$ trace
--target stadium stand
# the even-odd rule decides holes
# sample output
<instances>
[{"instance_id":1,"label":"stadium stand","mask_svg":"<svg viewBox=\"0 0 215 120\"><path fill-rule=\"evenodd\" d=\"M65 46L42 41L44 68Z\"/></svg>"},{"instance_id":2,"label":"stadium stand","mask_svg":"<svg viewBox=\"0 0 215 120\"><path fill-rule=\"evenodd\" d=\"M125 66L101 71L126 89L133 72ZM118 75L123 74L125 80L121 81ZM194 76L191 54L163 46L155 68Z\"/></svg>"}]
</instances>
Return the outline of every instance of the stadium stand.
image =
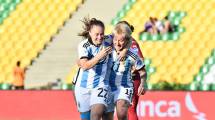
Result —
<instances>
[{"instance_id":1,"label":"stadium stand","mask_svg":"<svg viewBox=\"0 0 215 120\"><path fill-rule=\"evenodd\" d=\"M190 90L215 90L214 83L215 50L214 35L215 31L213 21L215 17L214 1L196 0L179 0L129 0L121 9L112 20L111 25L106 27L106 33L110 33L111 30L116 23L121 20L125 20L132 24L135 28L133 35L135 39L139 40L138 42L141 46L142 51L145 57L145 62L149 77L148 79L150 84L154 84L162 81L166 81L170 83L189 84L190 86ZM64 23L77 8L77 4L81 4L82 0L75 1L66 0L62 1L52 0L54 1L32 0L0 0L0 49L1 47L0 54L0 83L3 83L0 88L8 89L13 80L12 70L17 60L22 60L22 67L28 67L32 62L44 48L46 44L50 42L53 35L55 35ZM160 19L165 17L167 14L171 19L171 23L178 26L177 31L171 34L157 35L140 34L146 21L151 15ZM77 68L75 65L71 70L69 74L65 76L66 82L69 86L64 86L64 89L71 88L71 82Z\"/></svg>"},{"instance_id":2,"label":"stadium stand","mask_svg":"<svg viewBox=\"0 0 215 120\"><path fill-rule=\"evenodd\" d=\"M149 82L153 84L162 81L172 82L184 84L191 84L193 90L209 90L209 87L199 87L202 86L209 86L207 85L201 85L205 74L209 72L212 65L214 65L214 58L213 56L215 44L214 43L214 36L212 35L215 31L214 31L212 22L215 16L212 14L215 10L212 6L215 4L214 1L202 1L193 0L189 1L183 0L178 1L176 0L163 0L159 1L155 0L129 0L129 2L118 12L117 17L113 19L112 24L116 23L120 20L126 20L135 26L135 31L133 35L136 39L143 38L143 36L139 36L139 32L143 29L144 24L150 16L155 16L159 18L163 18L167 14L170 12L169 16L178 16L174 11L180 12L178 15L179 17L174 19L175 23L180 24L181 28L179 29L180 37L176 37L173 41L169 38L163 41L156 39L151 39L144 37L143 41L139 41L142 47L141 48L144 55L147 59L151 60L150 66L155 67L155 71L152 75L151 73ZM182 18L181 20L178 18Z\"/></svg>"},{"instance_id":3,"label":"stadium stand","mask_svg":"<svg viewBox=\"0 0 215 120\"><path fill-rule=\"evenodd\" d=\"M214 27L213 22L214 17L213 13L215 10L213 6L215 3L214 1L194 0L189 1L183 0L178 1L176 0L159 0L161 1L153 0L129 0L123 7L116 15L116 17L112 20L111 25L107 27L107 33L110 33L111 30L116 23L121 20L125 20L132 24L135 28L133 35L135 39L139 39L138 43L140 44L143 53L146 59L145 60L147 70L149 74L149 83L153 84L157 83L161 81L166 81L170 83L176 83L180 84L189 85L189 90L209 90L214 89L214 82L212 85L211 83L207 84L203 82L206 75L210 73L210 69L214 66L214 50L215 46L214 39ZM179 26L175 32L171 34L157 35L139 34L143 29L144 24L150 16L154 16L158 18L164 18L167 14L171 19L171 23ZM210 77L206 79L215 79Z\"/></svg>"},{"instance_id":4,"label":"stadium stand","mask_svg":"<svg viewBox=\"0 0 215 120\"><path fill-rule=\"evenodd\" d=\"M0 44L1 48L0 55L1 62L0 63L1 72L0 77L0 83L4 83L11 84L13 80L13 74L12 70L15 65L16 61L20 60L22 62L21 67L25 67L29 66L32 62L44 48L47 43L51 41L52 36L56 34L61 26L63 26L64 23L77 8L77 7L83 0L66 0L62 1L58 0L53 0L49 1L43 0L1 0L0 3L0 34Z\"/></svg>"}]
</instances>

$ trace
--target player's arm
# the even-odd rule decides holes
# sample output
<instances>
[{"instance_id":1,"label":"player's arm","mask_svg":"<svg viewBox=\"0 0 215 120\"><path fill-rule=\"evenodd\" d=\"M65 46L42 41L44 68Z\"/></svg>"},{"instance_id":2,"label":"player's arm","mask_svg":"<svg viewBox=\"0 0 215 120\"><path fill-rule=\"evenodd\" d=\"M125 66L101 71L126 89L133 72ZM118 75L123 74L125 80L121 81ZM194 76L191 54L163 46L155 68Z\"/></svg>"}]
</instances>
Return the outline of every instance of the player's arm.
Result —
<instances>
[{"instance_id":1,"label":"player's arm","mask_svg":"<svg viewBox=\"0 0 215 120\"><path fill-rule=\"evenodd\" d=\"M147 84L146 81L147 77L147 73L145 69L145 67L143 67L139 70L138 71L140 75L141 82L138 88L138 96L143 95L141 94L145 94L147 87L146 88Z\"/></svg>"},{"instance_id":2,"label":"player's arm","mask_svg":"<svg viewBox=\"0 0 215 120\"><path fill-rule=\"evenodd\" d=\"M137 71L139 72L140 76L140 84L138 88L138 94L137 95L139 96L145 93L147 88L147 83L146 82L147 76L147 72L146 71L144 62L138 57L136 56L135 64L134 64Z\"/></svg>"},{"instance_id":3,"label":"player's arm","mask_svg":"<svg viewBox=\"0 0 215 120\"><path fill-rule=\"evenodd\" d=\"M81 57L78 61L78 66L85 70L89 69L95 66L102 58L107 56L109 54L112 49L112 47L106 47L108 48L103 48L96 56L90 59L88 58L90 57L85 56Z\"/></svg>"}]
</instances>

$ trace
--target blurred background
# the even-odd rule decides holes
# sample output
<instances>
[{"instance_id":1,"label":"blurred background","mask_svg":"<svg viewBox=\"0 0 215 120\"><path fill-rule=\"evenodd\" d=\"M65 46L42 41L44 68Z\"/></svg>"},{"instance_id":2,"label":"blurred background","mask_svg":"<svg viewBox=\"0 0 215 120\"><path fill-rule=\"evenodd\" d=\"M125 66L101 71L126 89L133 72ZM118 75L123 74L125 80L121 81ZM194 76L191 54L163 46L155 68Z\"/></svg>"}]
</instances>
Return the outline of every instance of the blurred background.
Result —
<instances>
[{"instance_id":1,"label":"blurred background","mask_svg":"<svg viewBox=\"0 0 215 120\"><path fill-rule=\"evenodd\" d=\"M141 47L148 74L148 85L150 90L193 90L210 91L215 90L215 26L214 22L215 16L215 1L213 0L122 0L32 0L0 0L0 89L7 90L13 89L12 87L14 80L14 70L17 61L21 61L21 68L26 68L24 83L25 89L32 90L66 90L73 89L72 79L76 72L77 68L76 64L77 56L77 45L83 39L76 34L82 30L82 23L80 20L87 16L94 17L103 21L106 27L106 34L110 34L113 27L118 21L125 20L134 26L135 29L132 35L138 42ZM171 32L166 32L150 33L144 30L146 24L150 17L156 18L164 24L164 17L167 17L173 29Z\"/></svg>"}]
</instances>

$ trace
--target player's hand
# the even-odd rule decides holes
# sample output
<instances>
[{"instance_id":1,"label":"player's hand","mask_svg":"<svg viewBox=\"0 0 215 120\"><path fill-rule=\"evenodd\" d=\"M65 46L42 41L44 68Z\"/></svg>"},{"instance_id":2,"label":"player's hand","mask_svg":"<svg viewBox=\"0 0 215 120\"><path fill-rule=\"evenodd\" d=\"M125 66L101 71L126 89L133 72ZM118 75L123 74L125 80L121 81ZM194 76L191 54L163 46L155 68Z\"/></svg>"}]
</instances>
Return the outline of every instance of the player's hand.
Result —
<instances>
[{"instance_id":1,"label":"player's hand","mask_svg":"<svg viewBox=\"0 0 215 120\"><path fill-rule=\"evenodd\" d=\"M104 48L95 56L99 59L99 60L105 57L106 56L112 51L112 47L108 46L110 47Z\"/></svg>"},{"instance_id":2,"label":"player's hand","mask_svg":"<svg viewBox=\"0 0 215 120\"><path fill-rule=\"evenodd\" d=\"M144 95L146 91L143 86L144 85L139 84L141 85L138 87L138 94L136 95L139 95L137 96Z\"/></svg>"},{"instance_id":3,"label":"player's hand","mask_svg":"<svg viewBox=\"0 0 215 120\"><path fill-rule=\"evenodd\" d=\"M120 61L124 61L127 53L127 50L123 50L121 51L120 52L118 58Z\"/></svg>"}]
</instances>

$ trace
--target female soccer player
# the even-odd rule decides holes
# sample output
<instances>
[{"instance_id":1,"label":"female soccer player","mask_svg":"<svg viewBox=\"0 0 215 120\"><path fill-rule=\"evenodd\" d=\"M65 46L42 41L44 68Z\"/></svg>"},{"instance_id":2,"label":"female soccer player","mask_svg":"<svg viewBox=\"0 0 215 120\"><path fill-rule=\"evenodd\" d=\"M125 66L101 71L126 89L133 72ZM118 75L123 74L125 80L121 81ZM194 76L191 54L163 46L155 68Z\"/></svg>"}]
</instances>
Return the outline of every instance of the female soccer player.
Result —
<instances>
[{"instance_id":1,"label":"female soccer player","mask_svg":"<svg viewBox=\"0 0 215 120\"><path fill-rule=\"evenodd\" d=\"M113 102L116 106L116 111L118 119L119 120L123 120L127 119L127 115L128 109L131 103L133 92L133 82L131 78L132 76L132 70L133 68L139 72L141 80L140 79L140 84L138 88L138 96L142 94L145 90L144 91L144 87L146 76L146 74L144 66L145 66L141 59L135 54L129 50L128 51L125 57L125 61L120 61L117 57L120 53L127 45L132 38L131 35L132 32L130 28L127 24L123 23L118 23L115 27L113 31L113 40L114 48L112 52L112 59L113 63L110 75L109 82L109 83L111 87ZM114 111L114 107L109 107L107 112ZM110 104L110 106L113 105L114 104Z\"/></svg>"},{"instance_id":2,"label":"female soccer player","mask_svg":"<svg viewBox=\"0 0 215 120\"><path fill-rule=\"evenodd\" d=\"M108 84L108 80L106 79L105 78L107 70L107 64L109 59L108 56L112 49L110 46L108 48L108 42L103 42L104 36L104 30L105 28L103 22L94 18L90 19L90 20L85 18L83 21L84 25L84 29L79 35L85 38L84 39L79 45L78 48L79 59L79 63L80 67L76 76L73 82L75 85L75 96L78 109L81 115L81 119L84 120L100 120L107 104ZM104 48L105 44L107 46Z\"/></svg>"},{"instance_id":3,"label":"female soccer player","mask_svg":"<svg viewBox=\"0 0 215 120\"><path fill-rule=\"evenodd\" d=\"M141 81L139 72L135 70L133 70L132 73L132 78L134 86L134 92L132 100L132 105L129 107L128 112L128 120L138 120L138 118L136 110L139 98L138 92L138 88L140 84L140 80ZM130 48L131 51L140 57L140 59L144 60L142 59L144 59L143 56L143 55L139 46L137 42L133 37L132 39L132 44ZM134 30L134 27L131 25L126 21L121 21L118 23L123 23L128 25L133 33ZM147 88L147 84L145 81L144 88L146 90ZM142 94L142 95L145 94L145 91Z\"/></svg>"}]
</instances>

